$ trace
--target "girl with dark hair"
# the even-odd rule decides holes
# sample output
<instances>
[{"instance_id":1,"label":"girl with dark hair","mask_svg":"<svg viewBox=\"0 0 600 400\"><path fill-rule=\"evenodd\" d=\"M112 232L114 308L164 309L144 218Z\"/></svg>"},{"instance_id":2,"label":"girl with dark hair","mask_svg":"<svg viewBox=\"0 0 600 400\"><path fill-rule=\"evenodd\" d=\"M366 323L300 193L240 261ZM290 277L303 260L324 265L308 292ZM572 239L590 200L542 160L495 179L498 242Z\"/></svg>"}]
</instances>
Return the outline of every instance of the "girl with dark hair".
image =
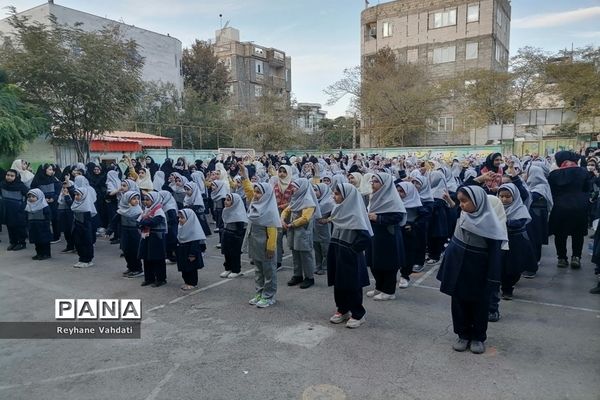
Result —
<instances>
[{"instance_id":1,"label":"girl with dark hair","mask_svg":"<svg viewBox=\"0 0 600 400\"><path fill-rule=\"evenodd\" d=\"M140 286L146 286L159 287L166 284L166 268L165 259L166 255L165 246L165 236L167 229L167 225L166 216L162 208L161 195L157 192L149 192L143 196L145 209L138 219L138 226L141 230L141 239L139 249L138 257L144 261L144 281Z\"/></svg>"},{"instance_id":2,"label":"girl with dark hair","mask_svg":"<svg viewBox=\"0 0 600 400\"><path fill-rule=\"evenodd\" d=\"M44 194L51 212L52 230L53 238L51 243L56 243L60 240L61 234L58 221L58 198L62 188L62 184L55 175L54 165L50 164L42 164L38 169L36 175L35 175L31 184L31 188L39 188Z\"/></svg>"},{"instance_id":3,"label":"girl with dark hair","mask_svg":"<svg viewBox=\"0 0 600 400\"><path fill-rule=\"evenodd\" d=\"M31 258L35 260L43 260L51 258L51 242L52 238L51 227L51 212L43 192L39 189L32 189L27 192L27 204L25 208L27 215L29 238L30 243L35 244L36 255Z\"/></svg>"}]
</instances>

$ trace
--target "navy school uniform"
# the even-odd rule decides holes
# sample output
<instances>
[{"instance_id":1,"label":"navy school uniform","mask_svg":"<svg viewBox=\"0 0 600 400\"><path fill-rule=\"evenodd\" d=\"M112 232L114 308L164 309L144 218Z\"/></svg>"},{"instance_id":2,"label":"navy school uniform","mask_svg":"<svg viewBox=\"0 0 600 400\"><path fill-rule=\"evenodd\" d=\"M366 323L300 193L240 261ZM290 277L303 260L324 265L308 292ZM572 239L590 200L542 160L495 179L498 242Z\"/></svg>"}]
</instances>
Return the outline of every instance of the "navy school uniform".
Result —
<instances>
[{"instance_id":1,"label":"navy school uniform","mask_svg":"<svg viewBox=\"0 0 600 400\"><path fill-rule=\"evenodd\" d=\"M48 177L47 183L38 185L37 186L44 194L51 212L51 221L52 229L53 241L59 240L61 231L60 229L58 213L58 198L62 189L62 183L57 179Z\"/></svg>"},{"instance_id":2,"label":"navy school uniform","mask_svg":"<svg viewBox=\"0 0 600 400\"><path fill-rule=\"evenodd\" d=\"M499 283L501 279L501 241L480 237L457 226L456 231L460 230L465 241L458 239L455 235L446 249L444 257L436 278L441 282L440 291L452 297L451 306L454 331L461 339L481 341L485 342L488 322L489 288L490 283Z\"/></svg>"},{"instance_id":3,"label":"navy school uniform","mask_svg":"<svg viewBox=\"0 0 600 400\"><path fill-rule=\"evenodd\" d=\"M225 260L224 265L226 271L230 271L234 273L241 273L241 250L246 231L246 224L243 222L235 222L233 223L225 224L223 229L224 229L222 236L222 245L221 252L224 256Z\"/></svg>"},{"instance_id":4,"label":"navy school uniform","mask_svg":"<svg viewBox=\"0 0 600 400\"><path fill-rule=\"evenodd\" d=\"M405 261L404 266L400 268L401 276L408 281L414 265L423 265L425 261L425 246L423 245L426 241L427 231L426 231L429 214L428 210L424 207L413 208L407 209L407 222L402 228L402 234L405 251Z\"/></svg>"},{"instance_id":5,"label":"navy school uniform","mask_svg":"<svg viewBox=\"0 0 600 400\"><path fill-rule=\"evenodd\" d=\"M61 204L59 203L57 207L58 222L59 228L61 233L63 233L66 241L66 246L65 250L69 250L70 251L75 249L73 238L73 212L69 204L65 201ZM69 195L72 198L75 188L73 186L68 187Z\"/></svg>"},{"instance_id":6,"label":"navy school uniform","mask_svg":"<svg viewBox=\"0 0 600 400\"><path fill-rule=\"evenodd\" d=\"M398 269L403 267L405 263L405 257L404 244L402 238L402 228L400 224L404 218L404 214L399 212L377 214L377 222L371 221L371 225L374 235L371 246L366 251L367 262L376 281L376 290L380 291L386 294L394 295L396 287L396 277Z\"/></svg>"},{"instance_id":7,"label":"navy school uniform","mask_svg":"<svg viewBox=\"0 0 600 400\"><path fill-rule=\"evenodd\" d=\"M88 263L92 261L94 257L94 251L95 233L92 214L89 211L85 212L72 211L73 219L72 233L73 243L79 257L79 262ZM65 196L66 203L70 206L73 202L73 198L69 196Z\"/></svg>"},{"instance_id":8,"label":"navy school uniform","mask_svg":"<svg viewBox=\"0 0 600 400\"><path fill-rule=\"evenodd\" d=\"M0 215L0 223L5 224L7 227L10 245L24 245L27 237L27 218L25 210L27 189L25 185L22 184L15 188L19 190L9 190L3 187L1 191L3 207L2 208L2 215Z\"/></svg>"},{"instance_id":9,"label":"navy school uniform","mask_svg":"<svg viewBox=\"0 0 600 400\"><path fill-rule=\"evenodd\" d=\"M117 226L120 226L120 248L122 251L127 264L127 270L135 272L142 272L142 263L138 257L138 253L140 242L140 233L138 229L138 225L137 218L134 218L121 215L117 213L111 222L108 234L117 229Z\"/></svg>"},{"instance_id":10,"label":"navy school uniform","mask_svg":"<svg viewBox=\"0 0 600 400\"><path fill-rule=\"evenodd\" d=\"M527 232L531 240L535 255L538 262L541 260L542 246L548 244L549 229L548 228L548 221L549 213L547 201L541 194L534 192L532 194L532 203L529 210L532 220L527 226ZM538 269L537 262L533 269L525 269L526 271L537 272Z\"/></svg>"},{"instance_id":11,"label":"navy school uniform","mask_svg":"<svg viewBox=\"0 0 600 400\"><path fill-rule=\"evenodd\" d=\"M177 246L177 239L178 221L177 210L172 209L165 212L167 219L167 231L165 235L166 257L172 262L177 260L177 254L176 256Z\"/></svg>"},{"instance_id":12,"label":"navy school uniform","mask_svg":"<svg viewBox=\"0 0 600 400\"><path fill-rule=\"evenodd\" d=\"M206 244L199 240L177 244L177 267L180 272L185 283L192 286L197 286L198 282L198 270L203 268L204 264L202 254L206 249ZM194 256L195 260L190 262L189 258L190 256Z\"/></svg>"},{"instance_id":13,"label":"navy school uniform","mask_svg":"<svg viewBox=\"0 0 600 400\"><path fill-rule=\"evenodd\" d=\"M370 285L365 256L364 251L371 247L371 238L367 231L354 230L349 232L341 238L332 238L328 249L327 258L327 270L328 286L334 286L334 297L338 310L342 315L351 311L353 319L361 319L366 312L362 304L363 295L362 288Z\"/></svg>"},{"instance_id":14,"label":"navy school uniform","mask_svg":"<svg viewBox=\"0 0 600 400\"><path fill-rule=\"evenodd\" d=\"M210 229L210 228L206 219L206 215L204 206L202 205L194 205L192 206L186 206L183 208L188 208L194 211L202 228L204 233L207 237L213 234L212 233Z\"/></svg>"},{"instance_id":15,"label":"navy school uniform","mask_svg":"<svg viewBox=\"0 0 600 400\"><path fill-rule=\"evenodd\" d=\"M165 262L166 254L165 238L167 227L167 223L164 217L160 216L156 216L151 218L142 220L138 222L138 227L150 229L149 234L146 238L142 237L139 246L138 257L144 261L144 272L145 282L166 282L166 266Z\"/></svg>"},{"instance_id":16,"label":"navy school uniform","mask_svg":"<svg viewBox=\"0 0 600 400\"><path fill-rule=\"evenodd\" d=\"M113 195L106 193L104 198L106 210L107 217L110 225L117 214L119 200L117 194ZM120 231L120 226L118 223L116 226L116 230L112 230L114 235L113 238L118 240Z\"/></svg>"},{"instance_id":17,"label":"navy school uniform","mask_svg":"<svg viewBox=\"0 0 600 400\"><path fill-rule=\"evenodd\" d=\"M223 232L224 224L222 218L222 214L224 207L224 199L219 199L221 200L214 200L213 203L215 219L216 225L219 230L219 243L223 242L222 241Z\"/></svg>"},{"instance_id":18,"label":"navy school uniform","mask_svg":"<svg viewBox=\"0 0 600 400\"><path fill-rule=\"evenodd\" d=\"M509 250L504 252L503 256L502 271L502 292L512 294L514 286L518 281L523 271L527 270L531 270L537 266L537 261L535 257L532 245L526 229L527 219L521 219L517 220L507 220L507 230L509 241Z\"/></svg>"},{"instance_id":19,"label":"navy school uniform","mask_svg":"<svg viewBox=\"0 0 600 400\"><path fill-rule=\"evenodd\" d=\"M440 259L444 244L451 233L449 230L449 217L448 215L450 210L445 200L436 198L434 199L431 217L429 222L427 243L429 258L433 260L438 260Z\"/></svg>"},{"instance_id":20,"label":"navy school uniform","mask_svg":"<svg viewBox=\"0 0 600 400\"><path fill-rule=\"evenodd\" d=\"M51 222L51 216L52 216L50 208L47 206L36 212L27 212L27 218L29 239L30 243L35 245L37 256L51 257L51 249L50 242L52 241Z\"/></svg>"}]
</instances>

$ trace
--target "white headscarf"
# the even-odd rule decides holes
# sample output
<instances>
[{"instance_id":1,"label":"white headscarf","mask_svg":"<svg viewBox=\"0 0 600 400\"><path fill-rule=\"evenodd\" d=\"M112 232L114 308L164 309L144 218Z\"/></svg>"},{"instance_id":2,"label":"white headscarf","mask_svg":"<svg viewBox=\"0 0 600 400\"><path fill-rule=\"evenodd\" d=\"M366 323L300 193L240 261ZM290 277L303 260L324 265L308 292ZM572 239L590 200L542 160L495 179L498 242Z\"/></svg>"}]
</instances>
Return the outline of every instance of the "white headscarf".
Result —
<instances>
[{"instance_id":1,"label":"white headscarf","mask_svg":"<svg viewBox=\"0 0 600 400\"><path fill-rule=\"evenodd\" d=\"M215 201L221 200L225 198L226 195L230 193L230 186L228 181L224 180L214 180L213 185L217 187L215 189L214 186L211 192L211 198Z\"/></svg>"},{"instance_id":2,"label":"white headscarf","mask_svg":"<svg viewBox=\"0 0 600 400\"><path fill-rule=\"evenodd\" d=\"M200 224L194 211L190 209L183 209L177 212L183 215L186 220L183 225L179 224L177 232L177 239L179 243L187 243L193 241L206 240L206 237L201 225Z\"/></svg>"},{"instance_id":3,"label":"white headscarf","mask_svg":"<svg viewBox=\"0 0 600 400\"><path fill-rule=\"evenodd\" d=\"M162 188L165 182L165 176L164 171L155 171L154 179L152 184L155 191L159 191L163 190Z\"/></svg>"},{"instance_id":4,"label":"white headscarf","mask_svg":"<svg viewBox=\"0 0 600 400\"><path fill-rule=\"evenodd\" d=\"M326 215L331 213L332 210L335 205L335 203L333 199L331 190L328 185L323 183L320 183L313 185L313 188L317 188L320 193L320 197L318 197L319 206L322 217Z\"/></svg>"},{"instance_id":5,"label":"white headscarf","mask_svg":"<svg viewBox=\"0 0 600 400\"><path fill-rule=\"evenodd\" d=\"M154 187L153 183L151 179L151 175L148 169L143 168L139 171L143 170L145 171L144 178L141 178L139 174L138 173L138 178L135 183L137 183L139 188L147 191L152 190L154 190Z\"/></svg>"},{"instance_id":6,"label":"white headscarf","mask_svg":"<svg viewBox=\"0 0 600 400\"><path fill-rule=\"evenodd\" d=\"M354 177L355 182L357 182L353 185L360 191L361 184L363 177L361 173L357 172L354 172L350 174Z\"/></svg>"},{"instance_id":7,"label":"white headscarf","mask_svg":"<svg viewBox=\"0 0 600 400\"><path fill-rule=\"evenodd\" d=\"M28 197L31 193L33 195L38 199L32 203L28 201L25 208L25 211L30 212L37 212L43 209L48 206L44 193L39 189L32 189L27 192Z\"/></svg>"},{"instance_id":8,"label":"white headscarf","mask_svg":"<svg viewBox=\"0 0 600 400\"><path fill-rule=\"evenodd\" d=\"M206 191L205 182L205 178L204 174L200 171L196 171L191 174L192 181L195 182L199 189L201 194L204 194Z\"/></svg>"},{"instance_id":9,"label":"white headscarf","mask_svg":"<svg viewBox=\"0 0 600 400\"><path fill-rule=\"evenodd\" d=\"M431 188L431 192L434 199L443 199L444 194L447 190L446 181L444 176L442 172L438 170L439 171L434 171L430 172L429 177L430 184Z\"/></svg>"},{"instance_id":10,"label":"white headscarf","mask_svg":"<svg viewBox=\"0 0 600 400\"><path fill-rule=\"evenodd\" d=\"M453 175L452 171L445 165L440 166L440 170L444 175L448 192L454 192L458 189L458 185L457 180Z\"/></svg>"},{"instance_id":11,"label":"white headscarf","mask_svg":"<svg viewBox=\"0 0 600 400\"><path fill-rule=\"evenodd\" d=\"M238 222L242 222L247 223L248 219L247 213L242 199L237 193L231 193L226 195L226 198L230 198L232 202L232 206L223 208L222 216L223 222L226 224Z\"/></svg>"},{"instance_id":12,"label":"white headscarf","mask_svg":"<svg viewBox=\"0 0 600 400\"><path fill-rule=\"evenodd\" d=\"M334 232L337 230L364 230L368 231L370 236L373 236L372 228L364 204L362 197L356 188L351 183L342 183L337 185L336 189L341 193L343 200L340 204L336 204L333 208L330 218L333 224Z\"/></svg>"},{"instance_id":13,"label":"white headscarf","mask_svg":"<svg viewBox=\"0 0 600 400\"><path fill-rule=\"evenodd\" d=\"M97 213L94 203L94 197L91 193L95 193L93 188L84 186L82 187L76 187L75 192L80 193L80 200L74 200L71 206L71 210L75 212L90 212L92 217L96 215Z\"/></svg>"},{"instance_id":14,"label":"white headscarf","mask_svg":"<svg viewBox=\"0 0 600 400\"><path fill-rule=\"evenodd\" d=\"M199 205L204 206L204 202L202 196L202 194L195 182L189 182L184 185L184 189L188 189L192 191L192 195L186 195L183 201L183 205L188 207L195 206Z\"/></svg>"},{"instance_id":15,"label":"white headscarf","mask_svg":"<svg viewBox=\"0 0 600 400\"><path fill-rule=\"evenodd\" d=\"M174 177L173 181L169 183L169 187L171 188L174 193L182 193L185 191L184 186L185 184L189 182L189 181L186 177L182 175L177 172L174 172L170 175ZM180 179L180 180L182 184L181 186L177 185L176 179Z\"/></svg>"},{"instance_id":16,"label":"white headscarf","mask_svg":"<svg viewBox=\"0 0 600 400\"><path fill-rule=\"evenodd\" d=\"M132 191L139 192L139 188L136 182L130 179L126 179L121 181L121 183L125 183L127 185L128 189L127 191ZM119 206L127 204L124 199L123 194L124 193L120 193L119 204Z\"/></svg>"},{"instance_id":17,"label":"white headscarf","mask_svg":"<svg viewBox=\"0 0 600 400\"><path fill-rule=\"evenodd\" d=\"M363 175L360 186L359 191L363 196L365 195L369 195L372 193L372 189L370 181L374 174L369 172Z\"/></svg>"},{"instance_id":18,"label":"white headscarf","mask_svg":"<svg viewBox=\"0 0 600 400\"><path fill-rule=\"evenodd\" d=\"M471 213L461 212L459 220L457 224L460 228L482 237L495 240L506 241L508 240L506 229L506 225L501 223L496 213L493 209L491 204L484 189L478 186L464 186L460 189L465 192L472 201L475 206L475 211Z\"/></svg>"},{"instance_id":19,"label":"white headscarf","mask_svg":"<svg viewBox=\"0 0 600 400\"><path fill-rule=\"evenodd\" d=\"M21 178L21 181L29 188L33 179L35 175L31 172L27 170L22 167L23 160L19 159L15 160L14 160L11 166L11 169L18 171Z\"/></svg>"},{"instance_id":20,"label":"white headscarf","mask_svg":"<svg viewBox=\"0 0 600 400\"><path fill-rule=\"evenodd\" d=\"M140 197L140 193L136 191L129 191L124 193L122 197L123 201L119 205L118 210L117 208L117 213L123 216L137 219L142 212L142 209L140 205L134 206L130 206L130 200L136 196Z\"/></svg>"},{"instance_id":21,"label":"white headscarf","mask_svg":"<svg viewBox=\"0 0 600 400\"><path fill-rule=\"evenodd\" d=\"M176 201L170 192L165 190L160 190L159 193L161 197L161 202L163 210L165 213L171 210L177 210L177 205Z\"/></svg>"},{"instance_id":22,"label":"white headscarf","mask_svg":"<svg viewBox=\"0 0 600 400\"><path fill-rule=\"evenodd\" d=\"M85 188L83 187L90 189L89 194L90 197L92 201L92 203L95 203L97 199L97 194L95 190L91 187L87 178L81 175L79 175L75 177L73 181L75 188Z\"/></svg>"},{"instance_id":23,"label":"white headscarf","mask_svg":"<svg viewBox=\"0 0 600 400\"><path fill-rule=\"evenodd\" d=\"M507 219L503 204L499 199L499 198L493 195L487 195L488 200L490 203L494 212L495 212L503 227L505 232L508 237L506 223ZM509 250L509 245L508 241L502 241L501 250Z\"/></svg>"},{"instance_id":24,"label":"white headscarf","mask_svg":"<svg viewBox=\"0 0 600 400\"><path fill-rule=\"evenodd\" d=\"M469 167L466 171L465 169L463 181L465 182L471 177L475 178L477 177L477 173L475 169L471 167Z\"/></svg>"},{"instance_id":25,"label":"white headscarf","mask_svg":"<svg viewBox=\"0 0 600 400\"><path fill-rule=\"evenodd\" d=\"M418 192L416 188L413 183L409 182L402 182L398 184L401 185L400 186L406 194L406 198L402 199L405 208L415 208L422 207L422 203Z\"/></svg>"},{"instance_id":26,"label":"white headscarf","mask_svg":"<svg viewBox=\"0 0 600 400\"><path fill-rule=\"evenodd\" d=\"M526 219L527 223L531 221L531 217L526 207L523 202L519 191L515 184L511 183L507 183L502 185L498 188L498 197L502 190L506 190L510 192L512 196L513 200L509 205L504 205L506 216L508 220L515 220Z\"/></svg>"},{"instance_id":27,"label":"white headscarf","mask_svg":"<svg viewBox=\"0 0 600 400\"><path fill-rule=\"evenodd\" d=\"M256 183L252 185L254 189L258 188L263 194L260 200L253 200L250 204L248 215L249 222L255 225L266 227L276 227L278 228L282 226L280 216L272 186L266 183Z\"/></svg>"},{"instance_id":28,"label":"white headscarf","mask_svg":"<svg viewBox=\"0 0 600 400\"><path fill-rule=\"evenodd\" d=\"M422 175L418 169L416 169L411 172L410 177L416 180L420 183L421 187L418 191L422 202L429 202L433 201L433 197L429 180L427 176Z\"/></svg>"},{"instance_id":29,"label":"white headscarf","mask_svg":"<svg viewBox=\"0 0 600 400\"><path fill-rule=\"evenodd\" d=\"M121 180L119 177L119 173L115 170L110 170L107 174L106 184L107 190L110 194L112 192L119 191L120 190Z\"/></svg>"},{"instance_id":30,"label":"white headscarf","mask_svg":"<svg viewBox=\"0 0 600 400\"><path fill-rule=\"evenodd\" d=\"M541 195L545 198L550 210L553 206L553 200L551 190L548 181L544 172L543 168L538 165L532 164L529 168L527 174L527 183L531 191L537 193Z\"/></svg>"},{"instance_id":31,"label":"white headscarf","mask_svg":"<svg viewBox=\"0 0 600 400\"><path fill-rule=\"evenodd\" d=\"M166 216L162 208L162 199L159 193L152 191L143 196L148 197L152 200L152 206L144 208L143 212L137 220L141 220L147 217L150 217L150 213L152 217L162 216L166 220Z\"/></svg>"},{"instance_id":32,"label":"white headscarf","mask_svg":"<svg viewBox=\"0 0 600 400\"><path fill-rule=\"evenodd\" d=\"M292 169L291 166L287 165L280 165L278 169L284 168L285 169L287 174L285 178L283 179L279 178L279 176L276 176L276 181L279 188L282 193L286 191L288 187L288 186L291 182L293 177L292 173Z\"/></svg>"},{"instance_id":33,"label":"white headscarf","mask_svg":"<svg viewBox=\"0 0 600 400\"><path fill-rule=\"evenodd\" d=\"M406 213L405 207L394 185L394 178L391 174L385 173L375 173L372 179L378 180L382 185L378 191L372 194L368 207L368 212L381 214L386 213L394 213L398 212L402 213Z\"/></svg>"},{"instance_id":34,"label":"white headscarf","mask_svg":"<svg viewBox=\"0 0 600 400\"><path fill-rule=\"evenodd\" d=\"M299 212L307 208L315 208L313 216L316 218L321 218L320 208L316 206L318 205L318 201L310 183L306 178L298 178L291 183L296 186L297 190L293 193L291 197L290 204L291 211L295 212Z\"/></svg>"}]
</instances>

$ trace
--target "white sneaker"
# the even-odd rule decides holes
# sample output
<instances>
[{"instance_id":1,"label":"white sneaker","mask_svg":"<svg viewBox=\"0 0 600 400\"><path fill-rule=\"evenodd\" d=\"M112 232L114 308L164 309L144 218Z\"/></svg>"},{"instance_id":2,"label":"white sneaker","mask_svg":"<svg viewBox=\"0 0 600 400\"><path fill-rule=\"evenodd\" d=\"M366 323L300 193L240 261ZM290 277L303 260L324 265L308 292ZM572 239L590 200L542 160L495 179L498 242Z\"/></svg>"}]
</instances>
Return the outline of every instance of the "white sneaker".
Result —
<instances>
[{"instance_id":1,"label":"white sneaker","mask_svg":"<svg viewBox=\"0 0 600 400\"><path fill-rule=\"evenodd\" d=\"M81 268L81 264L83 263L80 262L78 262L74 264L73 267L76 268Z\"/></svg>"},{"instance_id":2,"label":"white sneaker","mask_svg":"<svg viewBox=\"0 0 600 400\"><path fill-rule=\"evenodd\" d=\"M232 273L234 272L230 273L227 277L227 278L232 279L242 275L241 273Z\"/></svg>"},{"instance_id":3,"label":"white sneaker","mask_svg":"<svg viewBox=\"0 0 600 400\"><path fill-rule=\"evenodd\" d=\"M227 278L231 273L230 271L224 271L218 276L222 278Z\"/></svg>"},{"instance_id":4,"label":"white sneaker","mask_svg":"<svg viewBox=\"0 0 600 400\"><path fill-rule=\"evenodd\" d=\"M346 327L352 329L357 328L366 322L365 317L363 316L364 317L359 320L352 318L350 318L346 323Z\"/></svg>"},{"instance_id":5,"label":"white sneaker","mask_svg":"<svg viewBox=\"0 0 600 400\"><path fill-rule=\"evenodd\" d=\"M393 300L397 297L394 295L390 295L382 292L378 294L373 297L373 300L378 301L386 301Z\"/></svg>"},{"instance_id":6,"label":"white sneaker","mask_svg":"<svg viewBox=\"0 0 600 400\"><path fill-rule=\"evenodd\" d=\"M93 266L95 264L92 262L88 262L90 263L80 263L79 268L88 268Z\"/></svg>"},{"instance_id":7,"label":"white sneaker","mask_svg":"<svg viewBox=\"0 0 600 400\"><path fill-rule=\"evenodd\" d=\"M435 265L439 263L439 259L437 260L433 259L429 259L426 261L426 265Z\"/></svg>"},{"instance_id":8,"label":"white sneaker","mask_svg":"<svg viewBox=\"0 0 600 400\"><path fill-rule=\"evenodd\" d=\"M261 299L262 298L261 294L257 294L256 296L251 299L250 299L248 303L253 306L257 305L257 304Z\"/></svg>"},{"instance_id":9,"label":"white sneaker","mask_svg":"<svg viewBox=\"0 0 600 400\"><path fill-rule=\"evenodd\" d=\"M351 313L349 312L342 314L340 312L336 312L333 316L330 317L329 321L334 324L339 324L348 321L351 317Z\"/></svg>"},{"instance_id":10,"label":"white sneaker","mask_svg":"<svg viewBox=\"0 0 600 400\"><path fill-rule=\"evenodd\" d=\"M171 265L176 263L176 261L172 261L168 259L165 259L165 264L167 264Z\"/></svg>"},{"instance_id":11,"label":"white sneaker","mask_svg":"<svg viewBox=\"0 0 600 400\"><path fill-rule=\"evenodd\" d=\"M409 281L401 277L399 281L398 288L404 289L409 287Z\"/></svg>"},{"instance_id":12,"label":"white sneaker","mask_svg":"<svg viewBox=\"0 0 600 400\"><path fill-rule=\"evenodd\" d=\"M381 293L380 291L376 290L369 290L371 291L367 291L366 296L369 297L374 297L376 295Z\"/></svg>"},{"instance_id":13,"label":"white sneaker","mask_svg":"<svg viewBox=\"0 0 600 400\"><path fill-rule=\"evenodd\" d=\"M215 247L218 249L221 249L222 247L222 245L221 244L217 244Z\"/></svg>"},{"instance_id":14,"label":"white sneaker","mask_svg":"<svg viewBox=\"0 0 600 400\"><path fill-rule=\"evenodd\" d=\"M420 265L414 265L412 269L412 272L417 273L419 273L423 271L424 270L424 266Z\"/></svg>"}]
</instances>

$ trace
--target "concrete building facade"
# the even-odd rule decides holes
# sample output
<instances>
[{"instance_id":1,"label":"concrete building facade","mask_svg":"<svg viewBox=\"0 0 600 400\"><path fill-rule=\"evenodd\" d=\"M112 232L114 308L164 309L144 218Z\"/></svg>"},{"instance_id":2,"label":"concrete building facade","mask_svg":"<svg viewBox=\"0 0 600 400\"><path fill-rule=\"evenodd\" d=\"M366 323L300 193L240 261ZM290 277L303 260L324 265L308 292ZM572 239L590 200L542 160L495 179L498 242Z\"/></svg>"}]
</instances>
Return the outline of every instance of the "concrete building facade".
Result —
<instances>
[{"instance_id":1,"label":"concrete building facade","mask_svg":"<svg viewBox=\"0 0 600 400\"><path fill-rule=\"evenodd\" d=\"M327 112L322 109L322 105L318 103L298 103L294 108L296 115L296 124L305 134L313 134L318 132L322 120L326 118Z\"/></svg>"},{"instance_id":2,"label":"concrete building facade","mask_svg":"<svg viewBox=\"0 0 600 400\"><path fill-rule=\"evenodd\" d=\"M509 58L511 10L510 0L398 0L367 8L361 14L361 62L367 62L378 50L387 47L395 51L400 61L407 63L417 63L423 65L432 79L450 78L466 70L477 69L507 70ZM455 128L455 117L450 103L434 125L433 132L447 137ZM369 137L361 137L361 145L371 146Z\"/></svg>"},{"instance_id":3,"label":"concrete building facade","mask_svg":"<svg viewBox=\"0 0 600 400\"><path fill-rule=\"evenodd\" d=\"M80 28L89 32L99 31L106 26L118 26L124 38L130 40L134 40L138 45L138 51L145 61L141 79L148 82L152 81L157 82L172 83L180 94L183 92L183 78L181 65L182 53L182 41L168 35L158 33L84 12L58 5L50 0L46 3L19 13L18 16L27 16L32 22L49 23L49 15L54 15L59 24L73 25L80 23ZM0 24L0 36L10 35L13 29L9 24L7 19L1 19Z\"/></svg>"},{"instance_id":4,"label":"concrete building facade","mask_svg":"<svg viewBox=\"0 0 600 400\"><path fill-rule=\"evenodd\" d=\"M235 110L256 111L257 99L268 91L280 97L289 105L291 92L291 59L283 51L249 42L240 42L240 31L229 26L216 31L215 53L218 58L223 61L230 73L230 92L232 105Z\"/></svg>"}]
</instances>

